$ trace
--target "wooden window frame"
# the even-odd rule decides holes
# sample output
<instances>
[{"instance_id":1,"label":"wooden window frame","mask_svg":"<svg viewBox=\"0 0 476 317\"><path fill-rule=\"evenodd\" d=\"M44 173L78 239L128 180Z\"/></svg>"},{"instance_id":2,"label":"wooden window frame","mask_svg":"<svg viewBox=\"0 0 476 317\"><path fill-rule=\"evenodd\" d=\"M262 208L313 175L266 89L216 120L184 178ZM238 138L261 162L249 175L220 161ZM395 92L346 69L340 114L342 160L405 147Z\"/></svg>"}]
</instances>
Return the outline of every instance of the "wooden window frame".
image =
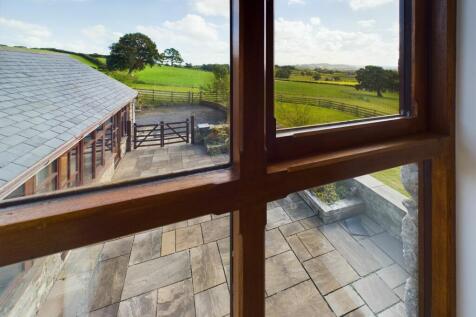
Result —
<instances>
[{"instance_id":1,"label":"wooden window frame","mask_svg":"<svg viewBox=\"0 0 476 317\"><path fill-rule=\"evenodd\" d=\"M400 74L401 82L400 115L392 115L376 118L356 120L334 124L327 124L276 130L276 120L274 116L274 80L269 80L266 87L267 126L267 141L268 157L270 161L277 161L296 158L306 155L329 152L370 143L383 141L393 138L408 136L426 131L427 121L425 117L426 109L429 105L426 85L428 73L428 61L426 57L429 53L426 38L428 34L427 22L431 1L421 0L400 0ZM268 22L266 28L267 44L266 65L274 65L274 14L273 1L269 1L266 14ZM274 67L268 67L267 78L274 78ZM407 85L409 78L411 85Z\"/></svg>"},{"instance_id":2,"label":"wooden window frame","mask_svg":"<svg viewBox=\"0 0 476 317\"><path fill-rule=\"evenodd\" d=\"M350 126L331 131L319 130L319 148L312 142L315 132L289 137L297 152L291 157L284 155L269 143L270 132L266 106L270 77L266 70L266 50L270 41L266 37L266 6L271 0L252 1L232 0L231 20L232 66L232 167L171 178L158 177L119 184L105 185L98 189L84 189L48 194L43 197L5 202L0 213L0 265L5 265L75 248L204 215L213 212L219 214L232 211L232 316L264 316L265 309L264 286L264 236L266 220L266 203L283 197L292 192L413 162L420 163L420 283L420 316L456 317L455 252L455 182L454 177L455 73L456 3L450 0L415 0L413 16L421 27L413 30L413 37L426 44L414 48L412 64L423 71L413 72L413 94L418 97L418 123L416 127L407 120L382 120L358 127L359 133L352 137L357 127ZM325 142L332 136L339 146L332 146Z\"/></svg>"}]
</instances>

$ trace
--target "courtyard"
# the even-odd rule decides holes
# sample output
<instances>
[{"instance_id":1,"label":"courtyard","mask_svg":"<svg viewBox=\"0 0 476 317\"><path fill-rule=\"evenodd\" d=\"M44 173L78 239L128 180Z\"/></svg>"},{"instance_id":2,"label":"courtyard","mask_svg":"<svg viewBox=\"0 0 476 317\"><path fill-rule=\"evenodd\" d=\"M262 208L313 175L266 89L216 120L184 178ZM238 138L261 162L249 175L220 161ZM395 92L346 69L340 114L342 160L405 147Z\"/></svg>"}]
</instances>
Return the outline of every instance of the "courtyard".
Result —
<instances>
[{"instance_id":1,"label":"courtyard","mask_svg":"<svg viewBox=\"0 0 476 317\"><path fill-rule=\"evenodd\" d=\"M61 272L45 302L39 309L38 316L216 316L224 317L230 315L230 218L228 214L220 215L212 214L99 244L74 250L70 253ZM266 316L369 316L396 317L405 316L403 301L404 284L408 276L403 264L402 243L364 214L354 217L369 232L369 236L351 235L342 221L325 225L298 195L292 194L286 198L268 204L268 219L266 229Z\"/></svg>"}]
</instances>

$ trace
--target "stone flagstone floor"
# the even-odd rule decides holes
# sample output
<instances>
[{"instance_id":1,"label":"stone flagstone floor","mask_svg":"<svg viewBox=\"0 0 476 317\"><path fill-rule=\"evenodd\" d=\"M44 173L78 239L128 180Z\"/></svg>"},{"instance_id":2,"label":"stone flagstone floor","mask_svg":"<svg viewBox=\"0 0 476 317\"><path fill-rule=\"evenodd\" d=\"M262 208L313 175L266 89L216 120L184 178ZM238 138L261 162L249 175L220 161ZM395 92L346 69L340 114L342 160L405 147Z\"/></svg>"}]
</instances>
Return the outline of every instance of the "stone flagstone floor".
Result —
<instances>
[{"instance_id":1,"label":"stone flagstone floor","mask_svg":"<svg viewBox=\"0 0 476 317\"><path fill-rule=\"evenodd\" d=\"M113 181L117 181L175 173L189 170L226 164L229 162L229 156L224 154L211 156L207 154L204 146L191 144L173 144L162 148L158 146L148 147L141 147L126 153L119 163L116 169L113 177Z\"/></svg>"},{"instance_id":2,"label":"stone flagstone floor","mask_svg":"<svg viewBox=\"0 0 476 317\"><path fill-rule=\"evenodd\" d=\"M198 316L224 317L230 315L230 260L229 215L210 215L72 251L69 255L63 270L38 315L50 317L59 316ZM402 302L404 283L408 275L403 268L402 244L366 216L359 216L363 225L372 235L367 237L350 235L341 223L323 225L312 210L297 195L293 194L284 199L269 204L266 237L266 316L345 316L350 317L365 316L394 317L405 316Z\"/></svg>"}]
</instances>

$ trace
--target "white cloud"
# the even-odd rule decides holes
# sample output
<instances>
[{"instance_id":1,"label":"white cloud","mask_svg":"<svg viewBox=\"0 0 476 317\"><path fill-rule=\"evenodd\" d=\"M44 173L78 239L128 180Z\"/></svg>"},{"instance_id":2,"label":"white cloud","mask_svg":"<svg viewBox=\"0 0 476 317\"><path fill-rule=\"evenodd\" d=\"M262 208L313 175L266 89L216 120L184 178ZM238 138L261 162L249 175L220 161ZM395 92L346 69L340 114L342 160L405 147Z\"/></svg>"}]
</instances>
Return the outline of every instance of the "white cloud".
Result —
<instances>
[{"instance_id":1,"label":"white cloud","mask_svg":"<svg viewBox=\"0 0 476 317\"><path fill-rule=\"evenodd\" d=\"M74 35L71 35L64 39L51 32L49 28L45 26L8 18L0 17L0 29L5 32L0 32L0 43L8 45L16 45L39 48L50 47L84 53L92 53L109 54L109 47L113 42L117 41L121 34L107 30L105 26L101 25L96 25L84 28Z\"/></svg>"},{"instance_id":2,"label":"white cloud","mask_svg":"<svg viewBox=\"0 0 476 317\"><path fill-rule=\"evenodd\" d=\"M117 41L122 35L122 33L109 31L104 25L100 24L91 26L81 29L81 34L85 36L89 40L96 44L102 44L106 46L110 46L113 42Z\"/></svg>"},{"instance_id":3,"label":"white cloud","mask_svg":"<svg viewBox=\"0 0 476 317\"><path fill-rule=\"evenodd\" d=\"M380 34L369 32L352 32L330 29L322 25L317 25L309 21L287 20L280 18L275 21L275 28L276 32L275 41L276 61L277 65L290 64L327 63L340 64L363 65L373 64L376 65L393 66L398 64L398 37L392 36L383 38Z\"/></svg>"},{"instance_id":4,"label":"white cloud","mask_svg":"<svg viewBox=\"0 0 476 317\"><path fill-rule=\"evenodd\" d=\"M9 30L9 32L4 32L5 34L10 33L8 34L14 35L16 41L16 45L24 45L39 46L43 42L51 37L51 32L46 26L30 23L23 21L1 17L0 18L0 28L4 30Z\"/></svg>"},{"instance_id":5,"label":"white cloud","mask_svg":"<svg viewBox=\"0 0 476 317\"><path fill-rule=\"evenodd\" d=\"M303 0L288 0L288 5L303 5L307 3Z\"/></svg>"},{"instance_id":6,"label":"white cloud","mask_svg":"<svg viewBox=\"0 0 476 317\"><path fill-rule=\"evenodd\" d=\"M321 19L318 17L312 17L311 19L310 17L310 22L312 25L316 25L316 26L321 24Z\"/></svg>"},{"instance_id":7,"label":"white cloud","mask_svg":"<svg viewBox=\"0 0 476 317\"><path fill-rule=\"evenodd\" d=\"M163 51L165 48L173 47L179 50L184 58L185 62L192 62L193 64L212 63L229 63L229 44L227 41L220 39L218 26L208 22L203 17L196 15L190 14L179 20L173 21L166 21L158 26L147 26L139 25L136 29L152 38L156 43L159 49Z\"/></svg>"},{"instance_id":8,"label":"white cloud","mask_svg":"<svg viewBox=\"0 0 476 317\"><path fill-rule=\"evenodd\" d=\"M395 1L393 0L350 0L349 4L350 6L353 10L357 10L373 8L383 5L387 4L392 3Z\"/></svg>"},{"instance_id":9,"label":"white cloud","mask_svg":"<svg viewBox=\"0 0 476 317\"><path fill-rule=\"evenodd\" d=\"M361 27L365 28L369 28L373 27L376 23L377 22L373 19L368 19L370 20L361 20L357 21L357 24Z\"/></svg>"},{"instance_id":10,"label":"white cloud","mask_svg":"<svg viewBox=\"0 0 476 317\"><path fill-rule=\"evenodd\" d=\"M192 0L192 7L196 12L205 16L214 16L229 17L229 13L230 9L229 2L228 0Z\"/></svg>"}]
</instances>

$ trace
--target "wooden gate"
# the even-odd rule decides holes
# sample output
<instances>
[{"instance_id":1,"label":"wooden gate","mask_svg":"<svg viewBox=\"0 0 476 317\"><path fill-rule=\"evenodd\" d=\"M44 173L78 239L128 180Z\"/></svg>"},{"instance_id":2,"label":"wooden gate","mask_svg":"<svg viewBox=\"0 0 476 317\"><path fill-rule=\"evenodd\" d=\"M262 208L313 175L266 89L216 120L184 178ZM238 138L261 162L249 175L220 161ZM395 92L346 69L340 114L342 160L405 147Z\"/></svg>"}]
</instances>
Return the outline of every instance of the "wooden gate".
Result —
<instances>
[{"instance_id":1,"label":"wooden gate","mask_svg":"<svg viewBox=\"0 0 476 317\"><path fill-rule=\"evenodd\" d=\"M134 149L141 147L157 146L164 147L164 146L179 143L189 143L194 144L194 115L190 118L180 122L161 122L157 124L143 124L145 125L134 124Z\"/></svg>"}]
</instances>

